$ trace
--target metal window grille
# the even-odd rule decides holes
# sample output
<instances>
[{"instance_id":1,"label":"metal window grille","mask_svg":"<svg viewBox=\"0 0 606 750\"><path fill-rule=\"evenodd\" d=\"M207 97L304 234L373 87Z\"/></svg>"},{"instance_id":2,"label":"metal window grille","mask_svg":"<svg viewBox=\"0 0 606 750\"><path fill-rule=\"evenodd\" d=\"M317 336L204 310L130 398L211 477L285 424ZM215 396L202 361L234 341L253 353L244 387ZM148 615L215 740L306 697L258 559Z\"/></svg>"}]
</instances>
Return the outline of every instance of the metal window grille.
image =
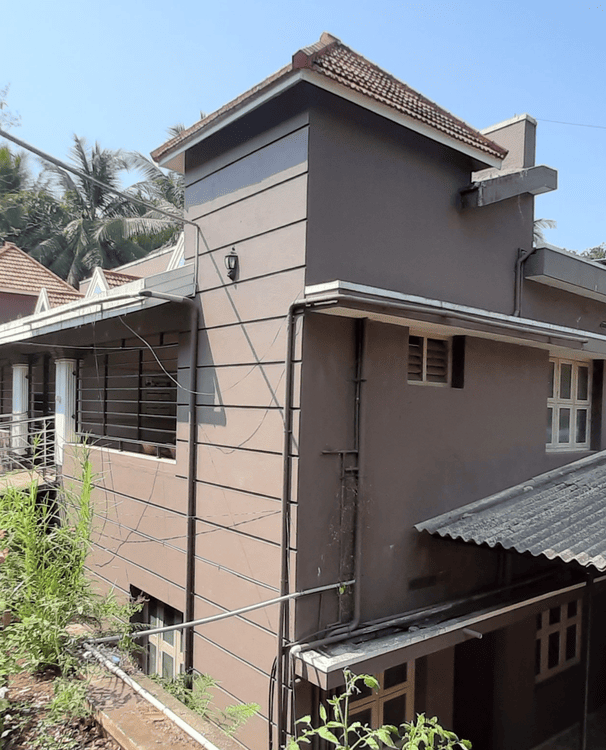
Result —
<instances>
[{"instance_id":1,"label":"metal window grille","mask_svg":"<svg viewBox=\"0 0 606 750\"><path fill-rule=\"evenodd\" d=\"M138 339L127 339L103 345L104 350L89 353L80 363L77 401L78 405L78 432L94 444L163 457L174 458L174 447L176 443L176 428L178 332L145 335L154 353Z\"/></svg>"}]
</instances>

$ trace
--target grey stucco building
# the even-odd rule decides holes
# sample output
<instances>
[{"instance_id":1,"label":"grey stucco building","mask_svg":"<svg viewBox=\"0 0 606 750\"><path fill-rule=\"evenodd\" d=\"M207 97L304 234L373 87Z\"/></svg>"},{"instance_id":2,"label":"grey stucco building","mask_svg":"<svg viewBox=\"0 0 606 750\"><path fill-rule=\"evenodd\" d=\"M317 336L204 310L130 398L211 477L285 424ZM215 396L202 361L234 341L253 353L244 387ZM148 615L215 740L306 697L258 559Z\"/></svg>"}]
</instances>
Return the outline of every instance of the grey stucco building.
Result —
<instances>
[{"instance_id":1,"label":"grey stucco building","mask_svg":"<svg viewBox=\"0 0 606 750\"><path fill-rule=\"evenodd\" d=\"M99 522L89 567L98 581L127 595L145 593L154 623L200 618L300 591L302 597L149 644L149 667L168 673L190 667L218 678L217 702L256 701L262 708L237 737L248 748L280 747L298 715L317 712L318 703L341 684L343 666L380 675L381 693L361 698L352 709L370 722L397 722L425 710L481 748L531 748L605 700L603 654L606 608L600 575L605 570L606 532L598 507L601 490L606 268L550 247L533 248L534 195L556 188L555 170L534 164L536 122L526 114L479 133L325 33L317 44L296 53L288 66L156 150L154 158L186 176L185 265L177 264L71 305L0 326L0 353L6 366L37 369L44 358L71 363L73 412L59 432L63 474L71 478L78 435L88 434L96 469ZM565 494L572 485L592 490Z\"/></svg>"}]
</instances>

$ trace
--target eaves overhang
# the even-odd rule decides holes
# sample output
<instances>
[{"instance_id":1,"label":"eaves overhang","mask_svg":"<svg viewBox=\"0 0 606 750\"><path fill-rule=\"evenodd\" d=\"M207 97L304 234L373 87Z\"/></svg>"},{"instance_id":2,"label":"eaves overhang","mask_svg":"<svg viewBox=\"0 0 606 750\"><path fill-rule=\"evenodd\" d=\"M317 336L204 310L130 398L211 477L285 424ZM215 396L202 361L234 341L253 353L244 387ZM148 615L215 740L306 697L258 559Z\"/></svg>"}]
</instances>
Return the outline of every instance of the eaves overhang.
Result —
<instances>
[{"instance_id":1,"label":"eaves overhang","mask_svg":"<svg viewBox=\"0 0 606 750\"><path fill-rule=\"evenodd\" d=\"M274 79L267 87L263 88L212 121L173 147L159 154L157 149L151 156L157 155L159 165L183 173L185 168L184 156L186 151L201 143L219 131L272 100L299 83L304 82L326 91L417 133L468 156L474 161L474 169L488 168L501 169L502 159L455 138L416 119L338 83L309 69L299 69L292 71L286 71Z\"/></svg>"},{"instance_id":2,"label":"eaves overhang","mask_svg":"<svg viewBox=\"0 0 606 750\"><path fill-rule=\"evenodd\" d=\"M606 267L598 262L574 254L557 247L546 244L537 248L526 261L524 267L524 274L525 278L541 284L564 290L573 294L606 303Z\"/></svg>"},{"instance_id":3,"label":"eaves overhang","mask_svg":"<svg viewBox=\"0 0 606 750\"><path fill-rule=\"evenodd\" d=\"M606 358L606 335L458 304L345 281L337 280L306 287L302 302L322 313L357 318L362 317L404 326L421 325L429 331L450 335L469 335L536 347L563 354L570 350L587 353L587 358Z\"/></svg>"},{"instance_id":4,"label":"eaves overhang","mask_svg":"<svg viewBox=\"0 0 606 750\"><path fill-rule=\"evenodd\" d=\"M585 581L558 588L526 595L505 603L483 605L478 601L474 611L454 617L434 620L419 618L419 624L402 631L383 635L379 633L373 638L353 635L344 641L317 648L305 648L297 653L294 660L296 674L326 690L343 685L343 671L346 667L356 674L370 673L375 674L397 664L414 660L484 635L541 612L555 602L560 602L579 597L586 585Z\"/></svg>"},{"instance_id":5,"label":"eaves overhang","mask_svg":"<svg viewBox=\"0 0 606 750\"><path fill-rule=\"evenodd\" d=\"M82 299L0 325L0 345L15 344L37 337L75 328L165 304L165 300L139 296L142 290L157 291L182 296L191 296L194 292L193 265L188 265L163 273L133 281L88 299Z\"/></svg>"}]
</instances>

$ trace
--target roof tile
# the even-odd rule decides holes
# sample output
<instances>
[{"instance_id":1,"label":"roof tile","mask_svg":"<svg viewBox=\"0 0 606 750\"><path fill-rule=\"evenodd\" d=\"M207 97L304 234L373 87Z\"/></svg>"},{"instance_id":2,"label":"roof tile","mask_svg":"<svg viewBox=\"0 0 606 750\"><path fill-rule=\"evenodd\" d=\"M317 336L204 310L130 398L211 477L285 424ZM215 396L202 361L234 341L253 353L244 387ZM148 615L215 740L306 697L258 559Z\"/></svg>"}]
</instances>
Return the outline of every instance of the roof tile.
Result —
<instances>
[{"instance_id":1,"label":"roof tile","mask_svg":"<svg viewBox=\"0 0 606 750\"><path fill-rule=\"evenodd\" d=\"M6 243L0 250L0 291L18 294L39 295L43 287L47 290L50 306L54 307L81 298L83 295L33 258L11 243Z\"/></svg>"},{"instance_id":2,"label":"roof tile","mask_svg":"<svg viewBox=\"0 0 606 750\"><path fill-rule=\"evenodd\" d=\"M298 69L304 68L389 107L430 127L460 142L498 159L504 159L507 151L468 125L343 44L330 34L324 33L318 42L294 53L291 63L213 113L204 118L151 153L153 159L159 160L190 140L207 126L234 111Z\"/></svg>"}]
</instances>

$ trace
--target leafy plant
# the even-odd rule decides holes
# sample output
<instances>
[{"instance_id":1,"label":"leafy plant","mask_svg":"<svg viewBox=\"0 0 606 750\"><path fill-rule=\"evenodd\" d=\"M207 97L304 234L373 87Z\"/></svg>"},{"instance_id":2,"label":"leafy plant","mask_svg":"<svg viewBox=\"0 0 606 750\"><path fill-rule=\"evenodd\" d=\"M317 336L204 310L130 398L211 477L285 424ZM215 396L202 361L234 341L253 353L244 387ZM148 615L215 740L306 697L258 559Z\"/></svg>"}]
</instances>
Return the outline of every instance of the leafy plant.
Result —
<instances>
[{"instance_id":1,"label":"leafy plant","mask_svg":"<svg viewBox=\"0 0 606 750\"><path fill-rule=\"evenodd\" d=\"M195 674L191 680L188 675L181 674L171 680L153 674L152 679L163 687L167 692L175 697L190 709L202 717L216 724L228 735L233 735L246 721L257 713L260 708L258 704L251 703L228 706L223 710L210 707L212 699L212 688L218 684L216 680L207 674Z\"/></svg>"},{"instance_id":2,"label":"leafy plant","mask_svg":"<svg viewBox=\"0 0 606 750\"><path fill-rule=\"evenodd\" d=\"M373 690L379 690L379 683L372 675L355 675L348 669L344 670L345 684L344 692L327 700L330 707L329 711L321 704L319 710L321 725L317 727L312 727L310 716L305 716L297 722L303 727L299 737L290 739L287 750L301 750L301 743L310 744L313 738L318 737L335 746L336 750L354 750L358 748L369 748L378 750L382 747L397 748L404 750L471 750L471 743L466 740L461 740L452 732L445 730L439 725L436 717L428 718L423 714L417 715L416 721L403 723L398 727L387 724L377 728L373 728L359 721L350 721L349 712L350 698L360 691L360 683Z\"/></svg>"},{"instance_id":3,"label":"leafy plant","mask_svg":"<svg viewBox=\"0 0 606 750\"><path fill-rule=\"evenodd\" d=\"M57 683L54 703L50 710L77 716L81 713L84 695L84 685L74 677L82 667L77 651L78 638L69 634L70 624L83 623L97 630L108 624L113 632L126 632L130 627L129 618L137 606L117 604L113 596L102 597L94 592L86 572L85 563L89 549L93 515L91 500L93 477L90 461L83 459L79 492L64 492L58 500L48 495L40 495L34 482L26 492L8 488L0 497L0 612L10 611L10 620L0 631L0 686L9 674L24 671L35 672L50 668L63 678Z\"/></svg>"}]
</instances>

